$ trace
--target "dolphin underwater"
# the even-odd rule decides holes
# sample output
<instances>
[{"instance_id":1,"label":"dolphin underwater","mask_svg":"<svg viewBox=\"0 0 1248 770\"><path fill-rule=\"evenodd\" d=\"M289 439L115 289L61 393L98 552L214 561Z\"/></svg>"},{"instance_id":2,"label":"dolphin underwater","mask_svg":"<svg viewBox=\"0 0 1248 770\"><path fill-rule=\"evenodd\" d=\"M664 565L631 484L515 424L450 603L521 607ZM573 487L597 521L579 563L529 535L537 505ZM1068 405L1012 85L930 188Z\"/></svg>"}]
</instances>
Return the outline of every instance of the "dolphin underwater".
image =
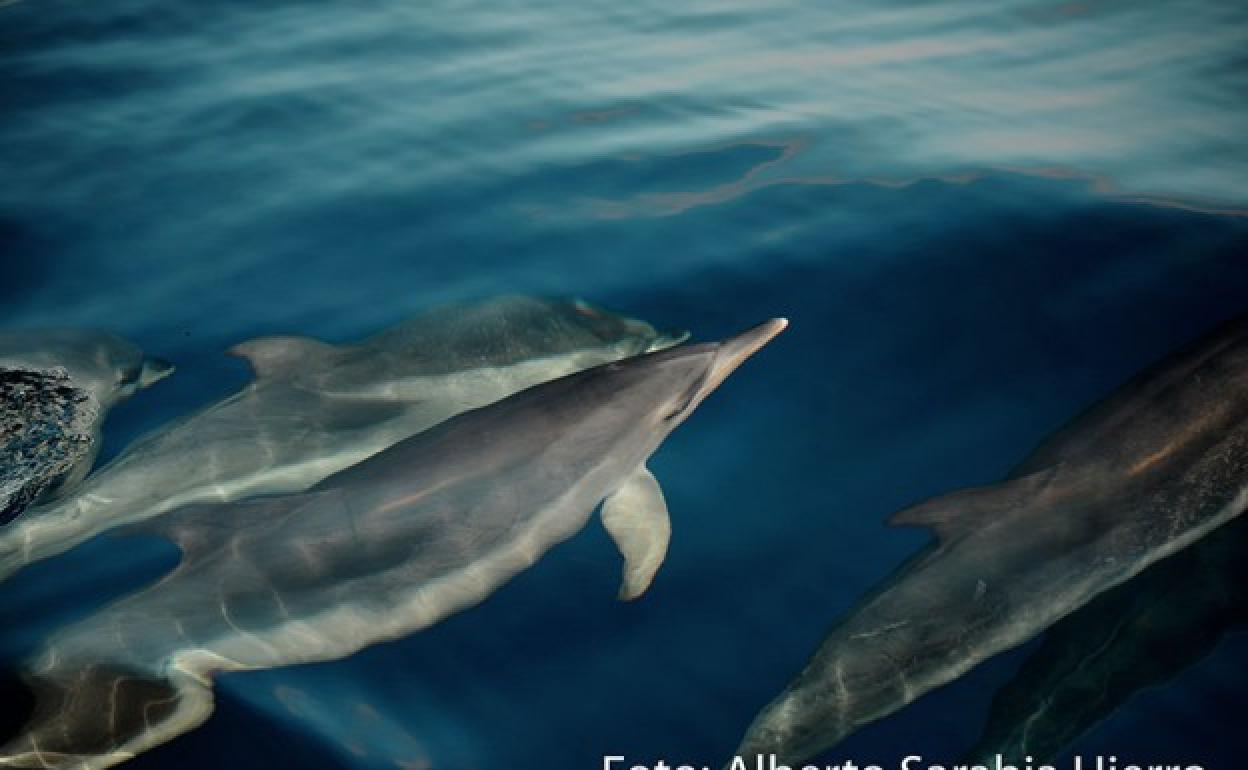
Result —
<instances>
[{"instance_id":1,"label":"dolphin underwater","mask_svg":"<svg viewBox=\"0 0 1248 770\"><path fill-rule=\"evenodd\" d=\"M1017 764L1030 755L1036 764L1054 763L1069 746L1141 690L1167 682L1208 655L1225 635L1248 626L1248 601L1242 591L1248 580L1248 562L1243 557L1248 538L1248 517L1238 518L1190 547L1148 568L1143 573L1107 592L1052 627L1039 647L1023 664L1014 677L995 694L983 734L972 751L970 763L990 764L998 754Z\"/></svg>"},{"instance_id":2,"label":"dolphin underwater","mask_svg":"<svg viewBox=\"0 0 1248 770\"><path fill-rule=\"evenodd\" d=\"M688 334L662 334L648 323L609 313L579 300L508 296L432 310L351 345L334 346L306 337L267 337L240 343L229 352L248 359L257 378L239 392L138 439L118 457L87 479L77 494L52 505L36 507L0 534L0 578L37 559L54 555L119 524L146 519L190 503L233 501L250 496L302 491L327 476L459 412L490 403L529 386L599 364L676 344Z\"/></svg>"},{"instance_id":3,"label":"dolphin underwater","mask_svg":"<svg viewBox=\"0 0 1248 770\"><path fill-rule=\"evenodd\" d=\"M0 767L108 767L199 725L212 711L211 675L218 671L254 669L341 658L371 644L409 634L479 602L558 543L581 530L601 502L603 523L625 557L623 596L644 590L664 557L668 536L666 505L645 463L660 444L735 368L785 328L787 321L775 319L724 342L687 345L611 363L532 387L490 405L458 415L323 480L305 493L227 504L193 506L135 526L173 540L183 552L182 562L162 580L53 635L27 672L38 703L25 732L0 750Z\"/></svg>"},{"instance_id":4,"label":"dolphin underwater","mask_svg":"<svg viewBox=\"0 0 1248 770\"><path fill-rule=\"evenodd\" d=\"M799 675L753 720L736 754L742 757L773 754L794 765L831 747L866 723L885 717L929 691L951 681L988 657L1023 643L1097 596L1240 514L1248 501L1248 320L1241 318L1144 372L1047 439L1003 483L948 494L896 513L890 524L931 527L937 539L856 605L829 633Z\"/></svg>"},{"instance_id":5,"label":"dolphin underwater","mask_svg":"<svg viewBox=\"0 0 1248 770\"><path fill-rule=\"evenodd\" d=\"M64 495L76 487L88 473L99 451L102 422L115 404L171 374L174 366L159 359L145 357L138 345L111 333L88 330L61 329L57 330L28 330L0 332L0 369L24 380L23 391L26 396L23 410L39 411L41 405L30 400L41 400L44 407L62 408L65 430L81 438L66 465L50 483L40 485L39 493L48 499ZM21 510L11 510L7 519L16 516ZM49 399L65 402L59 405L49 403ZM46 428L52 428L45 420L40 421Z\"/></svg>"}]
</instances>

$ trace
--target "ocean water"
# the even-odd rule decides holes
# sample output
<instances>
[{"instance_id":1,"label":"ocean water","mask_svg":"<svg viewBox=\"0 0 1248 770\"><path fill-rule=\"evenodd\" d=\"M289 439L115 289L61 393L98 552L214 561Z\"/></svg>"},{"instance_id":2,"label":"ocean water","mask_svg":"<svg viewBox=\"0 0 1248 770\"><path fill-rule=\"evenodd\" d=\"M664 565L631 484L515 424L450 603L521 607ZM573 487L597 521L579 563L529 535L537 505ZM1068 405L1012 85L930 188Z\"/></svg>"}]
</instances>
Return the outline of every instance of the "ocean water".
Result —
<instances>
[{"instance_id":1,"label":"ocean water","mask_svg":"<svg viewBox=\"0 0 1248 770\"><path fill-rule=\"evenodd\" d=\"M779 314L793 327L738 373L662 446L653 463L674 516L672 550L649 595L630 605L614 601L619 557L596 523L485 602L426 631L337 662L220 677L217 714L202 728L128 763L137 768L599 768L604 754L715 766L729 755L752 716L799 668L835 618L925 541L923 532L884 528L887 514L926 496L998 479L1041 438L1142 367L1248 308L1248 12L1240 2L773 2L733 0L682 3L238 0L187 2L20 0L0 6L0 325L105 327L178 364L178 374L116 410L107 425L105 459L142 431L240 387L247 371L221 351L244 337L287 332L348 341L439 303L507 292L574 295L710 340ZM1248 641L1233 635L1175 680L1138 695L1073 750L1236 770L1247 753ZM157 576L177 559L172 550L103 537L0 583L1 722L11 730L28 706L12 672L48 633ZM825 759L893 762L908 753L953 760L978 737L990 698L1027 651L1005 655L849 739Z\"/></svg>"}]
</instances>

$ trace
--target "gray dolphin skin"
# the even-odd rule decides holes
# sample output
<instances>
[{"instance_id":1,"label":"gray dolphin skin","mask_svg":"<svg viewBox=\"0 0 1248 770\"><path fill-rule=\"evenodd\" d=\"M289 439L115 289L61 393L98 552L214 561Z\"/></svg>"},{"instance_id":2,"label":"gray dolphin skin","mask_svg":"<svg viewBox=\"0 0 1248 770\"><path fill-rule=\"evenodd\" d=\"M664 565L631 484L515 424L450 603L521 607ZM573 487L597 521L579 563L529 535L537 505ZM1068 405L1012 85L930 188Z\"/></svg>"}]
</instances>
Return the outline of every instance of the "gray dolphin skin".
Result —
<instances>
[{"instance_id":1,"label":"gray dolphin skin","mask_svg":"<svg viewBox=\"0 0 1248 770\"><path fill-rule=\"evenodd\" d=\"M800 674L753 720L736 754L743 757L771 754L792 765L830 748L860 727L892 713L927 692L954 679L988 657L1026 641L1094 597L1189 544L1242 512L1248 499L1248 323L1241 319L1146 371L1041 444L1004 483L942 496L894 515L892 524L931 527L937 539L849 612L830 632Z\"/></svg>"},{"instance_id":2,"label":"gray dolphin skin","mask_svg":"<svg viewBox=\"0 0 1248 770\"><path fill-rule=\"evenodd\" d=\"M114 334L89 330L55 329L0 332L0 369L67 376L68 385L84 393L87 401L80 407L89 423L89 444L55 486L43 491L46 496L55 497L71 491L88 473L99 451L101 426L109 411L115 404L171 374L174 366L159 359L145 357L137 345Z\"/></svg>"},{"instance_id":3,"label":"gray dolphin skin","mask_svg":"<svg viewBox=\"0 0 1248 770\"><path fill-rule=\"evenodd\" d=\"M787 321L778 318L723 342L682 346L614 362L533 387L404 440L300 494L229 504L193 506L137 526L175 541L184 553L180 565L162 580L53 635L27 672L39 702L25 733L0 750L0 767L108 767L199 725L212 710L211 674L341 658L374 643L408 634L482 601L501 585L585 526L598 503L626 558L625 583L661 562L666 539L643 536L654 507L664 507L644 463L664 439L740 364L785 328Z\"/></svg>"},{"instance_id":4,"label":"gray dolphin skin","mask_svg":"<svg viewBox=\"0 0 1248 770\"><path fill-rule=\"evenodd\" d=\"M327 476L462 411L488 404L531 385L624 357L671 346L687 337L686 333L662 334L648 323L610 313L579 300L508 296L433 310L351 345L334 346L305 337L270 337L246 341L229 351L249 360L257 379L239 392L135 441L119 457L89 477L75 496L32 509L0 533L0 579L30 562L59 553L101 532L124 523L143 520L191 503L233 501L254 495L301 492Z\"/></svg>"},{"instance_id":5,"label":"gray dolphin skin","mask_svg":"<svg viewBox=\"0 0 1248 770\"><path fill-rule=\"evenodd\" d=\"M982 736L970 753L967 763L991 765L997 755L1016 765L1032 756L1035 764L1054 763L1075 741L1143 689L1164 684L1209 654L1226 635L1248 626L1248 604L1243 589L1248 583L1248 559L1243 558L1248 539L1248 517L1240 517L1184 550L1156 564L1134 578L1105 593L1050 628L1041 646L1025 661L1013 679L996 692Z\"/></svg>"}]
</instances>

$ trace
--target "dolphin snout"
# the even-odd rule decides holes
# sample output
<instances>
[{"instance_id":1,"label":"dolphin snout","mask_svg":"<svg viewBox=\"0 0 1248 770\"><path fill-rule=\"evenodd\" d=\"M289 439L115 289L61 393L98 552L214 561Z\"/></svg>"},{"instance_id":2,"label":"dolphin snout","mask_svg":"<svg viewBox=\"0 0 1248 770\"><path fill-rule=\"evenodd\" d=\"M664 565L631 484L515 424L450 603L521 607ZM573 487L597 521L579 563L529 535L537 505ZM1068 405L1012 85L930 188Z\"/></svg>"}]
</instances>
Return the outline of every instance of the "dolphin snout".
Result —
<instances>
[{"instance_id":1,"label":"dolphin snout","mask_svg":"<svg viewBox=\"0 0 1248 770\"><path fill-rule=\"evenodd\" d=\"M788 320L783 318L775 318L742 333L721 342L693 346L690 350L696 350L699 356L711 355L710 361L692 397L682 409L683 414L687 414L695 408L731 374L743 362L760 349L788 326Z\"/></svg>"},{"instance_id":2,"label":"dolphin snout","mask_svg":"<svg viewBox=\"0 0 1248 770\"><path fill-rule=\"evenodd\" d=\"M145 358L136 384L140 388L145 388L171 375L175 369L174 364L160 358Z\"/></svg>"},{"instance_id":3,"label":"dolphin snout","mask_svg":"<svg viewBox=\"0 0 1248 770\"><path fill-rule=\"evenodd\" d=\"M704 394L715 388L743 362L772 340L789 325L786 318L773 318L751 329L719 343L716 349L714 358L703 389Z\"/></svg>"}]
</instances>

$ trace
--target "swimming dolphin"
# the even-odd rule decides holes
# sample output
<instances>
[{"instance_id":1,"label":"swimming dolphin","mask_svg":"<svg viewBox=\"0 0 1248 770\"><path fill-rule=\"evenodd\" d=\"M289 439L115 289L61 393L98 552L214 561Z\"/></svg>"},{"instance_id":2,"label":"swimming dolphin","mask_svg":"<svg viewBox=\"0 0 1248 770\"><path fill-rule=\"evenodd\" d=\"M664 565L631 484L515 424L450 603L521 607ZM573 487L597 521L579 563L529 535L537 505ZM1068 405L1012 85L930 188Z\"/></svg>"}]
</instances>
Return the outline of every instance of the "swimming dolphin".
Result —
<instances>
[{"instance_id":1,"label":"swimming dolphin","mask_svg":"<svg viewBox=\"0 0 1248 770\"><path fill-rule=\"evenodd\" d=\"M1193 542L1242 512L1248 499L1248 321L1241 319L1146 371L1041 444L1004 483L947 494L893 515L891 524L931 527L938 539L863 600L828 634L800 674L755 718L738 750L738 757L773 754L792 765L831 747L866 723L884 717L995 654L1022 643L1098 595Z\"/></svg>"},{"instance_id":2,"label":"swimming dolphin","mask_svg":"<svg viewBox=\"0 0 1248 770\"><path fill-rule=\"evenodd\" d=\"M354 344L337 346L304 337L267 337L243 342L229 351L250 361L257 378L243 390L135 441L120 456L91 476L74 497L33 509L0 534L0 578L35 560L57 554L109 528L152 517L189 503L239 500L249 496L302 491L325 477L464 410L481 406L537 383L631 355L670 346L687 335L658 333L650 324L603 311L583 301L507 296L478 302L435 309Z\"/></svg>"},{"instance_id":3,"label":"swimming dolphin","mask_svg":"<svg viewBox=\"0 0 1248 770\"><path fill-rule=\"evenodd\" d=\"M1248 517L1240 517L1184 550L1152 566L1139 575L1109 591L1051 627L1041 645L994 698L983 734L972 751L970 764L990 764L998 754L1017 765L1030 755L1036 765L1054 762L1074 741L1108 716L1140 690L1165 683L1208 655L1227 634L1248 626L1248 602L1243 593L1248 580L1248 560L1243 558L1248 539Z\"/></svg>"},{"instance_id":4,"label":"swimming dolphin","mask_svg":"<svg viewBox=\"0 0 1248 770\"><path fill-rule=\"evenodd\" d=\"M60 496L72 490L86 476L99 451L101 427L108 412L115 404L171 374L174 366L159 359L145 357L140 348L131 342L111 333L87 330L25 330L0 332L0 369L66 378L65 386L81 392L86 398L74 408L82 414L73 422L86 421L85 440L82 450L56 483L42 491L48 497Z\"/></svg>"},{"instance_id":5,"label":"swimming dolphin","mask_svg":"<svg viewBox=\"0 0 1248 770\"><path fill-rule=\"evenodd\" d=\"M625 591L650 580L668 545L665 503L644 463L659 445L735 368L787 326L778 318L721 343L688 345L611 363L530 388L491 405L458 415L329 477L305 493L230 504L195 506L136 526L172 539L184 552L180 565L163 580L53 635L28 673L39 702L26 732L0 750L0 767L108 767L193 728L212 711L211 675L217 671L255 669L345 657L366 646L411 633L481 601L552 547L580 530L601 502L603 522L625 557Z\"/></svg>"}]
</instances>

